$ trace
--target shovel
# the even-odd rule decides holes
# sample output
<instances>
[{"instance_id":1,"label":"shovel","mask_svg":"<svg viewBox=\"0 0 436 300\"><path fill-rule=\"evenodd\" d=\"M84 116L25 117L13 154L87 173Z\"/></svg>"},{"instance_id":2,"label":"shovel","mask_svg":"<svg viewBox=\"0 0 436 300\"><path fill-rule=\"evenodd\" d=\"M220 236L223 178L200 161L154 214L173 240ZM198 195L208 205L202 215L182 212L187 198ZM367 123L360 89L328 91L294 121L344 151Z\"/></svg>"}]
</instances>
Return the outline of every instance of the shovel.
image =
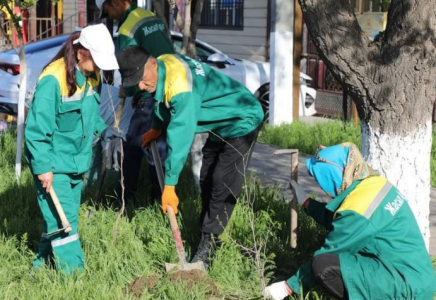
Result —
<instances>
[{"instance_id":1,"label":"shovel","mask_svg":"<svg viewBox=\"0 0 436 300\"><path fill-rule=\"evenodd\" d=\"M167 214L169 218L173 236L174 239L179 260L179 264L174 264L166 263L166 271L168 272L172 270L188 271L195 270L199 270L205 273L206 271L203 262L187 263L185 256L185 252L175 214L171 206L167 205ZM164 182L164 174L158 150L157 146L156 141L151 141L150 147L157 174L158 179L161 190L163 192Z\"/></svg>"}]
</instances>

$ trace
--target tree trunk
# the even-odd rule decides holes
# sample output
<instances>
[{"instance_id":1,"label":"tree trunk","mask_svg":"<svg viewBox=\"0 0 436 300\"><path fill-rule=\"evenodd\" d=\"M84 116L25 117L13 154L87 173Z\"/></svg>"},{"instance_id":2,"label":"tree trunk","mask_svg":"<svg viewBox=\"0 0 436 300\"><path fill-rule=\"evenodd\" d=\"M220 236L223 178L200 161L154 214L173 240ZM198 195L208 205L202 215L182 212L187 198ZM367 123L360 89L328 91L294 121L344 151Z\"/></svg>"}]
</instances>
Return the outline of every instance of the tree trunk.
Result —
<instances>
[{"instance_id":1,"label":"tree trunk","mask_svg":"<svg viewBox=\"0 0 436 300\"><path fill-rule=\"evenodd\" d=\"M17 32L18 37L20 45L20 49L19 53L14 47L15 52L19 55L20 63L20 83L19 94L18 107L17 130L16 159L15 168L15 175L18 182L21 175L21 170L22 144L24 137L24 124L25 112L24 108L25 104L25 97L27 86L27 66L24 48L24 43L23 39L22 30L19 24L19 20L12 10L5 1L1 1L7 10L11 17L11 21Z\"/></svg>"},{"instance_id":2,"label":"tree trunk","mask_svg":"<svg viewBox=\"0 0 436 300\"><path fill-rule=\"evenodd\" d=\"M428 221L430 181L429 177L431 138L431 108L435 98L436 84L434 77L436 62L435 32L436 28L436 0L392 0L388 15L387 29L374 41L370 41L358 24L351 5L345 0L299 0L308 29L321 57L337 79L344 83L347 92L355 101L362 125L363 153L373 167L399 188L409 202L419 223L427 246L429 241Z\"/></svg>"},{"instance_id":3,"label":"tree trunk","mask_svg":"<svg viewBox=\"0 0 436 300\"><path fill-rule=\"evenodd\" d=\"M188 52L188 47L189 41L191 34L191 0L185 0L185 16L183 30L182 29L183 39L182 48L180 53L186 55Z\"/></svg>"},{"instance_id":4,"label":"tree trunk","mask_svg":"<svg viewBox=\"0 0 436 300\"><path fill-rule=\"evenodd\" d=\"M164 10L162 6L158 0L152 0L152 4L155 10L156 16L163 21L164 24L167 31L170 42L172 40L170 30L169 31L169 26L167 20L166 21Z\"/></svg>"},{"instance_id":5,"label":"tree trunk","mask_svg":"<svg viewBox=\"0 0 436 300\"><path fill-rule=\"evenodd\" d=\"M21 165L22 149L22 145L24 137L24 132L25 110L24 108L25 104L25 98L27 87L27 64L25 55L24 48L23 38L21 34L21 28L20 30L19 38L20 44L20 83L19 94L18 107L17 130L17 135L16 164L15 169L16 179L19 180L21 173L22 166Z\"/></svg>"},{"instance_id":6,"label":"tree trunk","mask_svg":"<svg viewBox=\"0 0 436 300\"><path fill-rule=\"evenodd\" d=\"M191 58L195 58L196 56L196 48L195 46L197 33L201 20L201 15L203 7L204 1L205 0L196 0L195 7L195 9L193 19L191 26L191 36L189 40L188 49L188 54Z\"/></svg>"},{"instance_id":7,"label":"tree trunk","mask_svg":"<svg viewBox=\"0 0 436 300\"><path fill-rule=\"evenodd\" d=\"M432 124L430 120L426 124L418 127L406 135L399 135L384 133L362 122L362 153L372 167L388 178L388 180L400 190L407 200L415 216L426 243L428 250L430 234L429 228L430 178L430 160L431 144Z\"/></svg>"}]
</instances>

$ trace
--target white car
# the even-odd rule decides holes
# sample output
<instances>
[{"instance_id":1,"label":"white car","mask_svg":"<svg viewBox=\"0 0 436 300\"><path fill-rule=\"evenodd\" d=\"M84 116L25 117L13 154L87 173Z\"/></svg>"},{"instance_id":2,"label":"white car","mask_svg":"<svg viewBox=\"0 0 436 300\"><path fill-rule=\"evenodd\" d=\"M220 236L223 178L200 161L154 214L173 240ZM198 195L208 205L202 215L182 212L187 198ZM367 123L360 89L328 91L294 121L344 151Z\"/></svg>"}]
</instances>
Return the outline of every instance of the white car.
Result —
<instances>
[{"instance_id":1,"label":"white car","mask_svg":"<svg viewBox=\"0 0 436 300\"><path fill-rule=\"evenodd\" d=\"M197 60L208 64L245 85L252 93L256 94L268 118L269 96L270 67L269 63L255 62L246 60L231 58L219 50L204 42L196 40ZM55 37L31 43L25 46L27 65L27 82L26 103L30 103L40 73L43 68L56 54L70 35L66 34ZM16 115L17 109L20 74L19 58L14 50L0 52L0 112ZM114 75L113 85L103 84L102 93L102 105L101 112L106 121L112 122L107 114L112 113L117 104L118 87L120 83L120 78L118 70ZM312 115L316 113L315 108L316 91L307 85L311 78L300 72L301 91L300 96L300 115ZM171 34L176 52L181 50L182 37L180 33L172 32ZM123 118L121 126L127 125L131 112L126 111L127 115ZM108 109L105 104L110 104ZM113 101L106 101L112 99Z\"/></svg>"}]
</instances>

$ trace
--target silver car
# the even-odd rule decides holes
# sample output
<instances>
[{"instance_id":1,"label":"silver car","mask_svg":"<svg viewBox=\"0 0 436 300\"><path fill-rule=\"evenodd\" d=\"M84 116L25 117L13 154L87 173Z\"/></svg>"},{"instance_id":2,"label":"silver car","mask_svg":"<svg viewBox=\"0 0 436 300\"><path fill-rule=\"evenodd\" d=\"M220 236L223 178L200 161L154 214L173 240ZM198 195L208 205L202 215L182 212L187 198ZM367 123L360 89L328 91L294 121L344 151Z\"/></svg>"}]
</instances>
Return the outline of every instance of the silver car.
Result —
<instances>
[{"instance_id":1,"label":"silver car","mask_svg":"<svg viewBox=\"0 0 436 300\"><path fill-rule=\"evenodd\" d=\"M269 95L270 67L269 63L232 58L207 43L197 40L196 42L197 60L208 64L245 85L252 93L256 94L267 116L269 104ZM31 101L39 75L44 67L56 54L71 34L63 35L31 43L25 46L25 50L28 70L26 100L27 105ZM19 56L13 50L0 52L0 113L16 115L17 109L20 74ZM312 115L316 113L315 108L316 91L307 84L312 79L305 74L300 73L301 90L300 95L300 115ZM120 83L119 71L115 71L114 80L110 86L104 83L102 90L102 114L105 119L111 119L108 115L117 105L118 87ZM171 32L174 46L176 52L180 51L182 43L182 34L175 32ZM124 118L129 118L131 114L127 110L127 114ZM128 124L128 120L122 120L122 124Z\"/></svg>"}]
</instances>

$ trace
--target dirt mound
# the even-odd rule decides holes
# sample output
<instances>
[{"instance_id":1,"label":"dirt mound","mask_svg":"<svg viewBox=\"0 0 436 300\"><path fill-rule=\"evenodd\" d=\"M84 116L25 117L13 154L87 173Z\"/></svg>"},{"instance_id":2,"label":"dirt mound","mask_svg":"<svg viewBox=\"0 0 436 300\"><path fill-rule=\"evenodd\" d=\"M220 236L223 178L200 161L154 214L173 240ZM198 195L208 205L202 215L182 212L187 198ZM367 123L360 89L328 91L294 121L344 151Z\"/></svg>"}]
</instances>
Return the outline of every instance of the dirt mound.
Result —
<instances>
[{"instance_id":1,"label":"dirt mound","mask_svg":"<svg viewBox=\"0 0 436 300\"><path fill-rule=\"evenodd\" d=\"M131 283L123 289L123 293L126 295L127 294L131 294L138 298L140 298L142 294L145 289L149 290L154 288L159 278L158 276L152 276L146 277L142 276L137 278Z\"/></svg>"},{"instance_id":2,"label":"dirt mound","mask_svg":"<svg viewBox=\"0 0 436 300\"><path fill-rule=\"evenodd\" d=\"M213 280L205 276L203 272L199 270L192 270L190 271L177 271L170 273L167 275L172 283L179 281L186 282L189 288L190 288L196 284L202 283L206 285L207 289L207 294L209 299L216 299L215 297L219 296L219 291ZM142 276L137 278L127 286L123 288L123 292L125 295L130 294L138 298L140 298L144 290L149 290L153 289L156 285L160 277L155 275L146 277Z\"/></svg>"},{"instance_id":3,"label":"dirt mound","mask_svg":"<svg viewBox=\"0 0 436 300\"><path fill-rule=\"evenodd\" d=\"M217 296L219 295L219 291L213 280L205 276L205 274L200 270L193 270L189 271L176 271L172 273L169 274L171 282L182 281L188 282L187 283L190 288L194 284L203 283L207 286L208 290L208 295L213 296Z\"/></svg>"}]
</instances>

